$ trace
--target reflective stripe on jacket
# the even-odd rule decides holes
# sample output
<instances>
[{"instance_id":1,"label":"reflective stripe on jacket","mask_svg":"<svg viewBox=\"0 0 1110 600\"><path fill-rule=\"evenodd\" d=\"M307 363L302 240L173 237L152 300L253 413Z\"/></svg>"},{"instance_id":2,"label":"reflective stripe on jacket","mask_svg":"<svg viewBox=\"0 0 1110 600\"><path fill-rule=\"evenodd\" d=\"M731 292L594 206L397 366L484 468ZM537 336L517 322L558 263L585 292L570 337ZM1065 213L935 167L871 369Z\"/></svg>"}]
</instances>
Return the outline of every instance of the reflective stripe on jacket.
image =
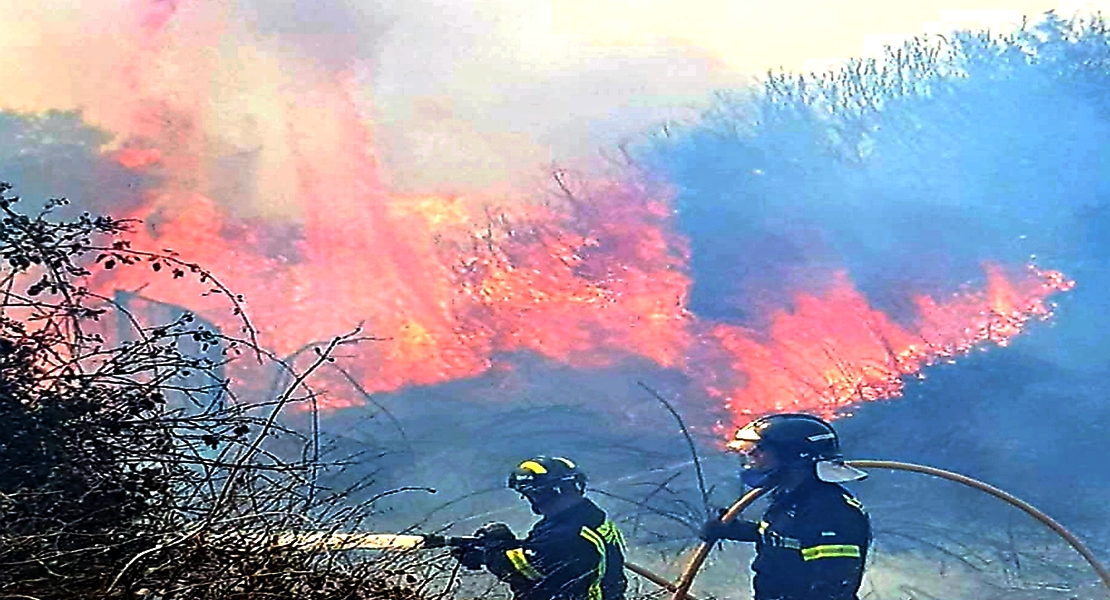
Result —
<instances>
[{"instance_id":1,"label":"reflective stripe on jacket","mask_svg":"<svg viewBox=\"0 0 1110 600\"><path fill-rule=\"evenodd\" d=\"M755 542L757 554L752 564L754 600L857 600L871 539L870 520L862 505L840 485L813 480L792 491L774 494L761 522L734 521L724 537L728 539Z\"/></svg>"},{"instance_id":2,"label":"reflective stripe on jacket","mask_svg":"<svg viewBox=\"0 0 1110 600\"><path fill-rule=\"evenodd\" d=\"M624 571L624 541L619 530L593 502L585 498L581 502L553 516L543 518L535 525L524 540L510 543L486 554L488 569L511 586L515 600L623 600L627 583Z\"/></svg>"}]
</instances>

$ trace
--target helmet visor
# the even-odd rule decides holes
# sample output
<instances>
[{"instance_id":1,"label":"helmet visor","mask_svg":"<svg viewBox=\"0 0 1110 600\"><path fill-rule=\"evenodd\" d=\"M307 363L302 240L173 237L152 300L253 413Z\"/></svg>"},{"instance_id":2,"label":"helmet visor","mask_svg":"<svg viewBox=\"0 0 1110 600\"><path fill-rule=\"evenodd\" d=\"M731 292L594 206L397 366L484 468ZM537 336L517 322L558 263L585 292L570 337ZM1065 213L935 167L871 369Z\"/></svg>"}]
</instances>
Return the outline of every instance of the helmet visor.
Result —
<instances>
[{"instance_id":1,"label":"helmet visor","mask_svg":"<svg viewBox=\"0 0 1110 600\"><path fill-rule=\"evenodd\" d=\"M726 446L728 450L741 453L748 453L752 447L763 439L753 422L737 430L732 441L729 442Z\"/></svg>"},{"instance_id":2,"label":"helmet visor","mask_svg":"<svg viewBox=\"0 0 1110 600\"><path fill-rule=\"evenodd\" d=\"M749 455L759 450L757 441L742 439L735 439L727 443L726 447L729 451L734 452L743 456Z\"/></svg>"},{"instance_id":3,"label":"helmet visor","mask_svg":"<svg viewBox=\"0 0 1110 600\"><path fill-rule=\"evenodd\" d=\"M767 462L766 450L760 447L759 443L755 441L745 440L735 440L726 445L729 451L734 452L739 459L741 467L748 468L748 467L759 468L765 467Z\"/></svg>"},{"instance_id":4,"label":"helmet visor","mask_svg":"<svg viewBox=\"0 0 1110 600\"><path fill-rule=\"evenodd\" d=\"M824 460L816 463L816 476L822 481L833 483L839 483L862 480L868 476L868 473L850 466L839 460Z\"/></svg>"}]
</instances>

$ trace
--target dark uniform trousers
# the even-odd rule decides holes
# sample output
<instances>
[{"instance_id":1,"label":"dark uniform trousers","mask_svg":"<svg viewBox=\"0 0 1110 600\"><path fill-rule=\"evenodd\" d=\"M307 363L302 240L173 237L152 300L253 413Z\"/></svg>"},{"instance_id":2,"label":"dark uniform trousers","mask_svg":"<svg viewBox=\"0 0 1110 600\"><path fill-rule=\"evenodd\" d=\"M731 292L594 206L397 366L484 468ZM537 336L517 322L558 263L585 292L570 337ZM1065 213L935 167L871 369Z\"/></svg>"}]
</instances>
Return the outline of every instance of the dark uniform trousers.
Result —
<instances>
[{"instance_id":1,"label":"dark uniform trousers","mask_svg":"<svg viewBox=\"0 0 1110 600\"><path fill-rule=\"evenodd\" d=\"M545 517L536 523L524 540L501 542L486 552L486 567L496 576L509 584L515 600L623 600L627 583L624 571L624 542L619 530L593 502L585 498L581 502L553 516Z\"/></svg>"},{"instance_id":2,"label":"dark uniform trousers","mask_svg":"<svg viewBox=\"0 0 1110 600\"><path fill-rule=\"evenodd\" d=\"M789 492L775 492L761 522L735 521L729 524L722 538L756 543L756 557L752 563L754 600L858 600L858 593L871 540L870 519L860 503L840 485L813 480Z\"/></svg>"}]
</instances>

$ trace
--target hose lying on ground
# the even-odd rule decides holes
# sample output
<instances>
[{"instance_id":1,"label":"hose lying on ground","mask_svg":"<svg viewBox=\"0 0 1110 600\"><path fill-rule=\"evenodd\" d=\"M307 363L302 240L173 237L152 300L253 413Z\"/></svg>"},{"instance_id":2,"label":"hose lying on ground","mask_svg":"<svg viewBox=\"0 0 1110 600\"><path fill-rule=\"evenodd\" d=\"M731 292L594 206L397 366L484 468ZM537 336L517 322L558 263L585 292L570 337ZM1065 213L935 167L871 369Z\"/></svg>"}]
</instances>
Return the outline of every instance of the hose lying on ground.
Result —
<instances>
[{"instance_id":1,"label":"hose lying on ground","mask_svg":"<svg viewBox=\"0 0 1110 600\"><path fill-rule=\"evenodd\" d=\"M920 473L945 479L968 486L996 497L1022 510L1046 526L1062 538L1078 552L1095 571L1110 595L1110 572L1078 538L1052 518L1028 503L1004 491L978 480L953 472L917 464L882 460L855 460L846 462L851 466L864 469L888 469ZM672 592L672 600L697 600L688 592L697 574L708 555L713 544L703 542L697 548L677 581L673 583L641 566L626 562L627 569ZM721 518L722 522L729 522L768 490L757 488L747 493L731 506Z\"/></svg>"}]
</instances>

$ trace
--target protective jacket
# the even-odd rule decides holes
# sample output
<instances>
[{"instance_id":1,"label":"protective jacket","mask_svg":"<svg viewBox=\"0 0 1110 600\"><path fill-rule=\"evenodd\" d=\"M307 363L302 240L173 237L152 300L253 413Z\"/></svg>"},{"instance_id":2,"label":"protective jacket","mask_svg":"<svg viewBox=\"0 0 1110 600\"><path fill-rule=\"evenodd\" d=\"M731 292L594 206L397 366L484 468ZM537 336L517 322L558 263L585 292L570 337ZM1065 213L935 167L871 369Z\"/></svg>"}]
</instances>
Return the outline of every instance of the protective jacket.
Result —
<instances>
[{"instance_id":1,"label":"protective jacket","mask_svg":"<svg viewBox=\"0 0 1110 600\"><path fill-rule=\"evenodd\" d=\"M721 531L721 538L756 543L756 556L752 564L754 600L858 600L858 593L871 540L870 519L860 503L840 485L813 479L792 490L772 492L772 500L759 523L741 520L731 522Z\"/></svg>"},{"instance_id":2,"label":"protective jacket","mask_svg":"<svg viewBox=\"0 0 1110 600\"><path fill-rule=\"evenodd\" d=\"M627 583L624 571L624 543L621 533L600 508L584 497L581 502L554 515L546 516L536 523L524 540L510 540L499 542L497 547L486 550L486 565L490 572L509 584L515 600L623 600Z\"/></svg>"}]
</instances>

